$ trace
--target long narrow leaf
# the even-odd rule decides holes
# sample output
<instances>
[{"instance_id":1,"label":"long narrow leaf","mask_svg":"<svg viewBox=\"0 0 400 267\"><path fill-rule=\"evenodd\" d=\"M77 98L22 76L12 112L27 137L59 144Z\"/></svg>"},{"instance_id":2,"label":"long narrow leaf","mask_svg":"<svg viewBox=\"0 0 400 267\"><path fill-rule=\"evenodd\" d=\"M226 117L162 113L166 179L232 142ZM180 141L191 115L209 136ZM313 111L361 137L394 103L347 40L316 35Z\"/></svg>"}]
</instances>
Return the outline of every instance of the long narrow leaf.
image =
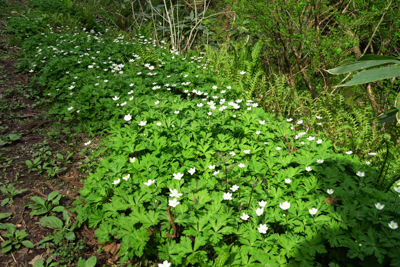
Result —
<instances>
[{"instance_id":1,"label":"long narrow leaf","mask_svg":"<svg viewBox=\"0 0 400 267\"><path fill-rule=\"evenodd\" d=\"M361 70L388 64L400 64L400 60L392 59L388 60L372 60L360 61L352 63L347 64L333 69L327 70L330 74L342 74Z\"/></svg>"},{"instance_id":2,"label":"long narrow leaf","mask_svg":"<svg viewBox=\"0 0 400 267\"><path fill-rule=\"evenodd\" d=\"M371 54L367 54L369 55L365 55L358 59L358 61L373 60L397 60L400 59L392 56L386 56Z\"/></svg>"},{"instance_id":3,"label":"long narrow leaf","mask_svg":"<svg viewBox=\"0 0 400 267\"><path fill-rule=\"evenodd\" d=\"M382 68L363 71L363 72L359 73L353 77L353 79L341 86L349 86L363 84L373 82L380 80L387 79L395 77L400 76L400 66L389 66L391 67L386 67Z\"/></svg>"}]
</instances>

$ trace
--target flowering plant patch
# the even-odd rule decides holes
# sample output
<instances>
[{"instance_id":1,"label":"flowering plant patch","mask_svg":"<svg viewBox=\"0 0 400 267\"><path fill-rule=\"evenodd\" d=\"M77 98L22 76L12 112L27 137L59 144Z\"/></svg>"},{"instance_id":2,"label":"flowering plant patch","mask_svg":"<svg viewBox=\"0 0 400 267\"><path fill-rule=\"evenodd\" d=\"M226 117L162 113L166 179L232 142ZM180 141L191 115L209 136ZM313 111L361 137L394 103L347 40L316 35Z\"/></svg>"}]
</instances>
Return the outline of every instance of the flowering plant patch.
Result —
<instances>
[{"instance_id":1,"label":"flowering plant patch","mask_svg":"<svg viewBox=\"0 0 400 267\"><path fill-rule=\"evenodd\" d=\"M33 71L37 73L34 82L46 86L43 96L52 105L51 112L67 121L72 119L79 120L88 133L100 130L109 135L103 140L104 154L95 172L90 174L81 193L82 202L75 201L78 227L85 223L96 229L95 233L100 243L115 242L121 243L119 254L122 263L140 257L156 260L160 266L216 265L221 266L315 266L315 264L338 266L366 261L377 266L398 266L400 261L399 207L399 187L387 193L375 187L379 175L373 167L364 165L351 153L336 153L329 140L320 135L303 131L301 119L295 123L265 112L258 104L241 98L241 92L231 88L229 82L204 69L205 65L189 62L176 55L176 51L158 47L153 41L139 38L127 40L121 35L116 37L73 30L56 32L54 28L42 28L43 32L30 37L24 44Z\"/></svg>"}]
</instances>

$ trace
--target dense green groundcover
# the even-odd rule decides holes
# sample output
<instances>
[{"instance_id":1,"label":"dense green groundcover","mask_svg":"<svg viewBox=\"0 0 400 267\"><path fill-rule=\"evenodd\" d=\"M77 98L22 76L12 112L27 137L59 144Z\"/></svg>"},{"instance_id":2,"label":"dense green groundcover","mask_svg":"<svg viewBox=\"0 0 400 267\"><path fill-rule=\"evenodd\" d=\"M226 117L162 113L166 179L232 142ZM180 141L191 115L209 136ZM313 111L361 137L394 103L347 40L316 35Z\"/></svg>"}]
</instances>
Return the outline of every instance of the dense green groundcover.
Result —
<instances>
[{"instance_id":1,"label":"dense green groundcover","mask_svg":"<svg viewBox=\"0 0 400 267\"><path fill-rule=\"evenodd\" d=\"M85 223L95 228L99 243L116 241L122 244L119 253L121 261L146 259L159 263L166 261L175 266L400 266L399 201L400 187L394 187L387 193L376 187L379 175L377 170L361 163L350 151L343 154L336 153L328 139L302 129L302 121L294 121L266 113L251 100L241 98L243 94L238 88L232 88L227 80L216 79L201 57L183 58L169 50L139 36L129 40L122 35L115 38L106 33L85 32L81 29L52 28L46 25L45 18L13 17L8 23L10 31L24 37L25 66L20 66L36 73L34 82L44 88L42 101L51 103L50 113L67 121L73 119L79 121L89 133L108 132L97 155L104 153L95 172L90 174L81 193L82 202L76 200L77 226ZM88 139L86 145L92 149L94 145Z\"/></svg>"}]
</instances>

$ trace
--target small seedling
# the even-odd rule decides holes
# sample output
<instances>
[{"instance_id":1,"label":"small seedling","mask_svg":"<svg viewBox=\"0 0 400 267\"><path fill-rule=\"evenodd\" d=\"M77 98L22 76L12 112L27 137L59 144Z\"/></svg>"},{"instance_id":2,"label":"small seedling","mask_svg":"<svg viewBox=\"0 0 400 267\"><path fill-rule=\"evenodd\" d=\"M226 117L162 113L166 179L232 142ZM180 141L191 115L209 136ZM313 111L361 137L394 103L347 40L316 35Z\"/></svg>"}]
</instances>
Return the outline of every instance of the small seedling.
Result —
<instances>
[{"instance_id":1,"label":"small seedling","mask_svg":"<svg viewBox=\"0 0 400 267\"><path fill-rule=\"evenodd\" d=\"M3 195L7 196L7 198L3 199L1 203L1 206L3 206L7 204L8 203L12 204L14 201L13 202L13 197L26 191L28 189L23 189L17 190L15 189L13 184L9 184L6 188L5 186L0 187L1 191L2 191Z\"/></svg>"},{"instance_id":2,"label":"small seedling","mask_svg":"<svg viewBox=\"0 0 400 267\"><path fill-rule=\"evenodd\" d=\"M9 134L4 136L0 136L0 146L3 145L10 144L14 141L19 140L21 136L17 134L11 133L13 134Z\"/></svg>"},{"instance_id":3,"label":"small seedling","mask_svg":"<svg viewBox=\"0 0 400 267\"><path fill-rule=\"evenodd\" d=\"M60 200L62 196L59 192L60 191L53 191L48 195L47 199L44 199L40 197L35 196L30 199L35 202L26 205L29 209L33 209L31 213L30 214L31 216L40 215L46 214L52 211L64 211L64 207L60 206L58 206Z\"/></svg>"},{"instance_id":4,"label":"small seedling","mask_svg":"<svg viewBox=\"0 0 400 267\"><path fill-rule=\"evenodd\" d=\"M28 235L25 230L16 230L16 227L12 224L0 224L0 229L6 230L9 233L5 234L2 234L2 237L8 238L8 240L2 243L2 246L1 253L6 253L10 251L13 247L17 249L22 245L29 248L33 248L34 246L32 242L28 240L24 240L24 238L28 236Z\"/></svg>"}]
</instances>

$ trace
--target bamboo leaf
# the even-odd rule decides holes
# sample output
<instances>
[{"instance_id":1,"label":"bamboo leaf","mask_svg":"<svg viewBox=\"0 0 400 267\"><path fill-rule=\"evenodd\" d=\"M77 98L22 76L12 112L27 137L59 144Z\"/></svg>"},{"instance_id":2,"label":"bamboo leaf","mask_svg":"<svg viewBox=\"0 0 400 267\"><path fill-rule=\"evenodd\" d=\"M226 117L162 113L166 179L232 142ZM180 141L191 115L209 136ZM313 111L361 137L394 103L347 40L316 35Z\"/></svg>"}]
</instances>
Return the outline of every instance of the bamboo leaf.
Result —
<instances>
[{"instance_id":1,"label":"bamboo leaf","mask_svg":"<svg viewBox=\"0 0 400 267\"><path fill-rule=\"evenodd\" d=\"M377 69L367 70L360 73L359 73L353 77L353 79L341 86L349 86L363 84L391 78L395 77L400 76L400 66L389 66L391 67L386 67Z\"/></svg>"},{"instance_id":2,"label":"bamboo leaf","mask_svg":"<svg viewBox=\"0 0 400 267\"><path fill-rule=\"evenodd\" d=\"M342 74L361 70L388 64L400 64L400 60L392 59L388 59L384 60L369 60L359 61L352 63L347 64L333 69L327 70L330 74Z\"/></svg>"}]
</instances>

